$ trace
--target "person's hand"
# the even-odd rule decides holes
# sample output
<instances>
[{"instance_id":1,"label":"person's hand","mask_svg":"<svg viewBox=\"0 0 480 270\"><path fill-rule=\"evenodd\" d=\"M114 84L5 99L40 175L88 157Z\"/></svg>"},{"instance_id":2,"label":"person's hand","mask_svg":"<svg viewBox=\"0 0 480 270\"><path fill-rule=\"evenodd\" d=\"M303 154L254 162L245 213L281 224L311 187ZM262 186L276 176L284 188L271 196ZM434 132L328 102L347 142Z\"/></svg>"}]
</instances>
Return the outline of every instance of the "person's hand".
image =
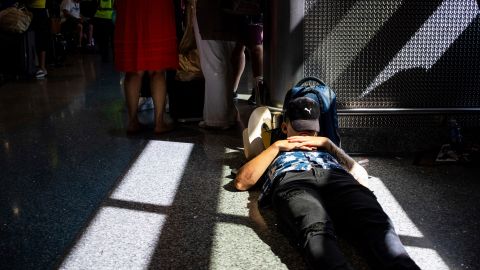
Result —
<instances>
[{"instance_id":1,"label":"person's hand","mask_svg":"<svg viewBox=\"0 0 480 270\"><path fill-rule=\"evenodd\" d=\"M330 146L331 142L328 138L324 137L312 136L293 136L286 139L291 143L299 144L302 147L306 147L311 149L309 150L315 150L321 148L325 148L326 150Z\"/></svg>"},{"instance_id":2,"label":"person's hand","mask_svg":"<svg viewBox=\"0 0 480 270\"><path fill-rule=\"evenodd\" d=\"M311 151L317 149L314 147L308 146L303 143L299 142L291 141L288 139L284 140L280 140L276 141L273 145L277 147L278 147L279 151L282 152L290 151L294 150L298 150Z\"/></svg>"}]
</instances>

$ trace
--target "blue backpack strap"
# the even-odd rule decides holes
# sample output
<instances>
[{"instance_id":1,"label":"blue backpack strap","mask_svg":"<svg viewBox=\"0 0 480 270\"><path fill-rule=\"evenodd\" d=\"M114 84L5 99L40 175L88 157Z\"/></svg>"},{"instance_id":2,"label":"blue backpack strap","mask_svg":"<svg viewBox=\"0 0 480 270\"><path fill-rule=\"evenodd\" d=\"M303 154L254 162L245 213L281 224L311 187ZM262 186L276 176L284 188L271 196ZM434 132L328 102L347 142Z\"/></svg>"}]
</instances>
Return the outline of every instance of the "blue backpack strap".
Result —
<instances>
[{"instance_id":1,"label":"blue backpack strap","mask_svg":"<svg viewBox=\"0 0 480 270\"><path fill-rule=\"evenodd\" d=\"M313 81L317 83L319 85L323 85L325 86L326 84L318 78L316 77L310 76L312 77L306 77L300 80L295 86L295 87L299 87L306 83L307 82Z\"/></svg>"}]
</instances>

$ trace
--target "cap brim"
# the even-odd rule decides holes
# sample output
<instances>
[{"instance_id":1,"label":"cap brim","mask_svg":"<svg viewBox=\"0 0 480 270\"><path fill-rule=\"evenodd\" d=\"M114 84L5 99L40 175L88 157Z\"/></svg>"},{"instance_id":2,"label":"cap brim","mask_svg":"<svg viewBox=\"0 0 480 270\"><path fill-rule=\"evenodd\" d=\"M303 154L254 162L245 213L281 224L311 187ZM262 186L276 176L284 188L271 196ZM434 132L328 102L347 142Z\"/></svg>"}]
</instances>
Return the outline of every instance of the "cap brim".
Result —
<instances>
[{"instance_id":1,"label":"cap brim","mask_svg":"<svg viewBox=\"0 0 480 270\"><path fill-rule=\"evenodd\" d=\"M310 120L302 119L292 120L291 123L292 127L297 131L314 131L319 132L320 129L319 124L319 120L317 119L308 119Z\"/></svg>"}]
</instances>

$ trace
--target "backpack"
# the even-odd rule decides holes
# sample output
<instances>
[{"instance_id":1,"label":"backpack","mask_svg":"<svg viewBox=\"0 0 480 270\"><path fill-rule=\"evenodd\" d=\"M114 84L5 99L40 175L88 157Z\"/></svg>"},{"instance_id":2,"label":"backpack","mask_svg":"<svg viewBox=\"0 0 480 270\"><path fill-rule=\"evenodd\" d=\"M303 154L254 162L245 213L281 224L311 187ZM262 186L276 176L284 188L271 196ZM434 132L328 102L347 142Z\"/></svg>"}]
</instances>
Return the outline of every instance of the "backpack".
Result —
<instances>
[{"instance_id":1,"label":"backpack","mask_svg":"<svg viewBox=\"0 0 480 270\"><path fill-rule=\"evenodd\" d=\"M317 78L313 77L306 77L298 82L294 87L287 91L284 101L283 109L282 113L272 114L268 108L264 106L256 108L249 117L248 126L243 132L243 138L244 154L247 159L253 158L277 140L286 139L286 135L282 131L280 125L283 121L283 115L285 115L286 107L289 101L295 98L305 96L311 98L319 103L320 107L320 133L317 135L327 137L340 148L340 137L338 131L338 119L336 105L336 94L327 85Z\"/></svg>"},{"instance_id":2,"label":"backpack","mask_svg":"<svg viewBox=\"0 0 480 270\"><path fill-rule=\"evenodd\" d=\"M286 107L289 101L296 98L305 96L311 98L319 103L321 112L320 119L320 129L319 136L327 137L340 148L340 137L338 131L338 118L336 106L336 94L326 84L316 77L305 77L298 82L294 87L287 91L283 105L283 115L285 115Z\"/></svg>"}]
</instances>

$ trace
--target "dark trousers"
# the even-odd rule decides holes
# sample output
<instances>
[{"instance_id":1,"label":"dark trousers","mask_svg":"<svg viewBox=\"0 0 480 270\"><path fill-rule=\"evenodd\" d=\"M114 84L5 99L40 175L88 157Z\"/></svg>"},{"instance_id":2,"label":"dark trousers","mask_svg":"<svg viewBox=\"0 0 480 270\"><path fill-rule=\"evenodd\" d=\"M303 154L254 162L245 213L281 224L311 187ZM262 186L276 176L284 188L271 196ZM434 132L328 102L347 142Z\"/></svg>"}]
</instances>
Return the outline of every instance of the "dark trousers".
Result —
<instances>
[{"instance_id":1,"label":"dark trousers","mask_svg":"<svg viewBox=\"0 0 480 270\"><path fill-rule=\"evenodd\" d=\"M327 170L320 168L315 168L311 171L297 172L287 172L274 188L272 200L274 208L280 220L304 252L308 266L313 269L352 269L339 248L336 238L337 233L353 244L364 256L372 269L420 269L407 253L394 229L390 220L379 204L374 194L368 189L359 184L351 175L346 172L338 170Z\"/></svg>"},{"instance_id":2,"label":"dark trousers","mask_svg":"<svg viewBox=\"0 0 480 270\"><path fill-rule=\"evenodd\" d=\"M47 51L49 43L50 38L49 19L47 10L44 8L32 8L28 10L32 12L33 17L30 25L31 29L35 32L35 43L37 48L37 52Z\"/></svg>"},{"instance_id":3,"label":"dark trousers","mask_svg":"<svg viewBox=\"0 0 480 270\"><path fill-rule=\"evenodd\" d=\"M94 32L95 40L99 48L100 53L103 61L110 61L110 53L113 49L113 43L114 25L112 20L94 17L94 24L95 30Z\"/></svg>"}]
</instances>

